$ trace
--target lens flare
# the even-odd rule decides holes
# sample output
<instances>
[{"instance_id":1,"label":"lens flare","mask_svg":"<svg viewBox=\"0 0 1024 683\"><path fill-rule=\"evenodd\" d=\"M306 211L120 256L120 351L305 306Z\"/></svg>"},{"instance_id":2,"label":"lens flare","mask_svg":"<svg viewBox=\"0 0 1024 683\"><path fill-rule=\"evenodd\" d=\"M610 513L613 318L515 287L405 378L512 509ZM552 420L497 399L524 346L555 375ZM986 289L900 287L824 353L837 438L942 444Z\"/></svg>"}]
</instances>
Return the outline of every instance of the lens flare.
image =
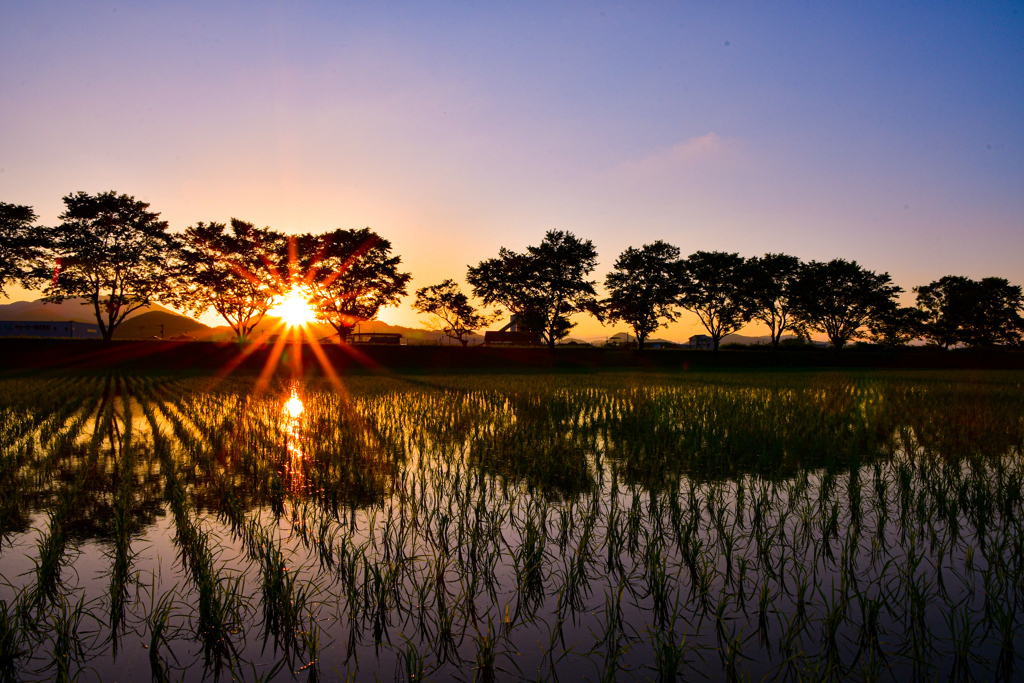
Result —
<instances>
[{"instance_id":1,"label":"lens flare","mask_svg":"<svg viewBox=\"0 0 1024 683\"><path fill-rule=\"evenodd\" d=\"M288 294L270 313L278 315L288 327L299 327L307 325L315 320L315 312L309 303L308 294L297 287L291 290Z\"/></svg>"}]
</instances>

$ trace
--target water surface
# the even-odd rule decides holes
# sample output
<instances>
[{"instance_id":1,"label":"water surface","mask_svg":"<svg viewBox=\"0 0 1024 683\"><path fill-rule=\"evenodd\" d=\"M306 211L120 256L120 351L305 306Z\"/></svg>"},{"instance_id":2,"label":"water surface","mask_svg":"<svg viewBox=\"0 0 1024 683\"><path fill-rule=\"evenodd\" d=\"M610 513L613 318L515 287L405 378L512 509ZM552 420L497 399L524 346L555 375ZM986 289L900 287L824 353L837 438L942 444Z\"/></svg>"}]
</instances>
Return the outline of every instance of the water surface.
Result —
<instances>
[{"instance_id":1,"label":"water surface","mask_svg":"<svg viewBox=\"0 0 1024 683\"><path fill-rule=\"evenodd\" d=\"M163 680L254 679L665 680L702 675L712 680L849 678L866 680L1011 679L1019 676L1024 552L1021 503L1024 394L1020 373L873 373L640 374L353 378L336 387L324 382L282 382L257 392L251 381L109 376L0 381L0 575L0 679Z\"/></svg>"}]
</instances>

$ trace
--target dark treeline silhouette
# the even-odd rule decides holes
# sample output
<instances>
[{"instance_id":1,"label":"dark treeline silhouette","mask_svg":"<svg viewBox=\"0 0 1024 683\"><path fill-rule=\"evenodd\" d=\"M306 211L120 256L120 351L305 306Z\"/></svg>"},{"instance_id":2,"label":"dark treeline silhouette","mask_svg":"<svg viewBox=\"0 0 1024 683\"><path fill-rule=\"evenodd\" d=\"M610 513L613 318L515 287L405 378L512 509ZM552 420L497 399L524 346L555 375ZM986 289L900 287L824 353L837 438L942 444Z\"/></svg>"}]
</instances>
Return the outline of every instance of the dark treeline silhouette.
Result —
<instances>
[{"instance_id":1,"label":"dark treeline silhouette","mask_svg":"<svg viewBox=\"0 0 1024 683\"><path fill-rule=\"evenodd\" d=\"M149 210L149 204L112 191L93 195L80 192L63 197L65 208L56 227L31 226L36 217L30 207L2 204L0 213L0 252L5 258L0 287L13 280L28 288L42 287L44 301L58 303L70 298L84 298L92 309L105 340L110 341L116 329L133 310L159 302L175 306L198 316L213 308L230 326L240 341L245 340L272 307L297 287L302 291L319 321L334 326L343 342L358 322L373 319L382 307L396 304L405 294L410 275L399 271L400 257L391 255L391 244L369 229L333 231L329 233L289 235L233 218L228 224L199 222L179 234L169 232L167 223Z\"/></svg>"},{"instance_id":2,"label":"dark treeline silhouette","mask_svg":"<svg viewBox=\"0 0 1024 683\"><path fill-rule=\"evenodd\" d=\"M854 261L802 262L795 256L773 253L747 259L736 253L698 251L683 259L678 248L661 240L620 253L605 281L608 298L597 301L592 281L587 279L596 267L596 253L590 241L584 242L567 232L550 231L539 247L529 247L524 255L502 248L498 256L469 268L467 280L484 303L500 303L517 316L522 326L540 333L551 347L574 327L568 316L585 311L603 320L623 322L633 329L640 351L651 333L677 319L680 310L690 311L701 320L717 353L722 337L737 332L753 320L767 325L776 351L786 330L807 341L812 333L824 334L837 352L852 341L864 339L889 348L922 339L944 348L958 345L981 348L1020 346L1024 337L1022 288L992 277L977 281L950 275L928 285L915 288L917 307L899 307L896 297L905 290L891 282L890 274L872 272Z\"/></svg>"},{"instance_id":3,"label":"dark treeline silhouette","mask_svg":"<svg viewBox=\"0 0 1024 683\"><path fill-rule=\"evenodd\" d=\"M469 267L467 279L475 294L486 304L500 304L516 316L521 327L539 333L551 349L576 325L568 319L574 314L587 312L603 319L602 307L596 296L595 282L587 279L596 267L597 251L590 240L584 241L565 231L549 231L540 245L528 247L522 255L502 247L498 257L482 261L477 267Z\"/></svg>"},{"instance_id":4,"label":"dark treeline silhouette","mask_svg":"<svg viewBox=\"0 0 1024 683\"><path fill-rule=\"evenodd\" d=\"M468 296L462 292L453 280L448 279L439 284L417 289L413 309L433 316L433 327L440 330L449 337L459 341L463 347L467 347L471 334L499 319L501 315L498 311L490 314L480 312L471 303Z\"/></svg>"},{"instance_id":5,"label":"dark treeline silhouette","mask_svg":"<svg viewBox=\"0 0 1024 683\"><path fill-rule=\"evenodd\" d=\"M598 261L594 244L565 231L548 231L540 244L518 253L502 247L497 255L468 268L466 280L484 305L499 305L515 316L520 330L534 331L551 348L574 328L571 316L587 312L601 321L621 322L631 327L641 351L650 335L688 310L699 318L717 351L723 338L755 320L767 326L775 350L787 331L807 340L813 332L825 335L837 351L857 339L893 348L919 339L943 349L958 346L980 348L1019 347L1024 339L1022 288L996 276L977 280L951 275L915 288L916 307L899 307L896 297L904 291L888 276L843 259L803 262L795 256L773 253L746 258L736 253L699 251L683 258L678 248L661 240L622 252L605 278L606 299L598 299L592 275ZM273 306L298 288L320 322L332 325L343 343L357 323L374 319L382 307L396 305L405 294L411 274L400 271L401 257L392 254L390 242L368 228L290 235L232 218L229 223L200 222L174 234L146 202L112 191L93 195L82 192L66 195L57 227L36 226L33 208L0 202L0 295L9 283L42 289L45 302L82 298L91 309L106 341L131 312L155 302L168 303L198 316L213 308L244 341ZM433 317L433 325L465 346L471 334L495 321L500 312L481 313L452 279L417 290L413 309Z\"/></svg>"}]
</instances>

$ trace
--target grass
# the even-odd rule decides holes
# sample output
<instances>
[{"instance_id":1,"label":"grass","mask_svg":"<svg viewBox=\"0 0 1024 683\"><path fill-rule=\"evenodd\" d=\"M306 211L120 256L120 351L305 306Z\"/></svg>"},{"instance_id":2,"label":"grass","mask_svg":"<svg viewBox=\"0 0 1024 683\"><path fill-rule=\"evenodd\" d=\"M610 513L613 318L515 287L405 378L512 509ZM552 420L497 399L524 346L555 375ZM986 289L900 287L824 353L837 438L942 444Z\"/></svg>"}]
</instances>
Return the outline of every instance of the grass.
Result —
<instances>
[{"instance_id":1,"label":"grass","mask_svg":"<svg viewBox=\"0 0 1024 683\"><path fill-rule=\"evenodd\" d=\"M1020 677L1023 592L1024 376L1018 373L732 373L715 374L497 375L350 378L343 394L322 383L277 384L257 396L248 381L122 376L0 381L0 680L91 675L113 679L126 646L141 636L155 681L223 678L319 680L326 675L405 680L677 680L701 675L716 680L916 680ZM99 583L74 569L96 552L108 567ZM154 547L173 543L175 562L162 564ZM303 403L301 415L282 409L293 390ZM151 536L165 514L173 537Z\"/></svg>"}]
</instances>

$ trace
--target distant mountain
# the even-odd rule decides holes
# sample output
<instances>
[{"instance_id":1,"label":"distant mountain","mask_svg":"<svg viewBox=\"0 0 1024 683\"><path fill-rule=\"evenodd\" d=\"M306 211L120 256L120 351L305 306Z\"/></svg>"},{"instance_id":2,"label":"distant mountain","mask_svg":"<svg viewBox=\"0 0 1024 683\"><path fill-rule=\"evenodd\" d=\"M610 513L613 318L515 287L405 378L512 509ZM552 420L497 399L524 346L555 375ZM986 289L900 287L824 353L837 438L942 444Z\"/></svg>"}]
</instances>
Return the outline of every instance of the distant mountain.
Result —
<instances>
[{"instance_id":1,"label":"distant mountain","mask_svg":"<svg viewBox=\"0 0 1024 683\"><path fill-rule=\"evenodd\" d=\"M164 338L168 339L185 334L200 340L227 341L234 339L234 333L228 325L211 327L159 305L156 304L133 311L115 333L116 339L146 339L160 336L162 325ZM69 299L60 304L45 303L40 300L14 302L0 305L0 321L70 321L96 323L91 305L83 305L85 299ZM372 321L359 324L358 331L366 333L401 333L406 344L459 344L439 331L396 326L379 321ZM621 344L626 341L627 332L620 332L616 334L581 338L568 338L563 341L601 345L607 342ZM769 335L753 336L733 334L723 338L721 344L771 344ZM265 332L277 334L281 318L266 316L253 332L254 339ZM337 336L334 328L327 324L313 323L308 327L315 338L327 340ZM650 344L665 343L687 344L689 337L675 341L652 336L646 342ZM470 345L482 344L484 338L481 333L470 336ZM628 338L635 343L635 336L630 331ZM782 339L791 339L793 335L784 335Z\"/></svg>"},{"instance_id":2,"label":"distant mountain","mask_svg":"<svg viewBox=\"0 0 1024 683\"><path fill-rule=\"evenodd\" d=\"M631 332L621 332L610 336L598 337L591 337L581 340L596 345L603 345L604 343L621 345L626 343L628 338L629 343L636 343L636 336ZM645 340L645 344L652 344L681 343L655 337L649 337Z\"/></svg>"},{"instance_id":3,"label":"distant mountain","mask_svg":"<svg viewBox=\"0 0 1024 683\"><path fill-rule=\"evenodd\" d=\"M771 335L750 336L734 334L725 336L721 341L722 344L726 344L733 343L749 345L771 345ZM781 337L781 340L793 339L796 335L790 335L786 334Z\"/></svg>"},{"instance_id":4,"label":"distant mountain","mask_svg":"<svg viewBox=\"0 0 1024 683\"><path fill-rule=\"evenodd\" d=\"M770 345L771 339L770 335L750 336L735 334L724 336L720 344L728 344L733 343L749 345L761 344ZM600 337L589 337L584 340L597 346L606 342L620 344L624 343L627 333L621 332L610 336ZM675 341L660 338L650 337L645 342L650 344L659 343L672 343L685 345L689 342L689 337ZM630 341L635 342L635 336L631 331L628 335ZM782 336L783 340L795 337L787 334ZM699 332L694 335L704 334Z\"/></svg>"},{"instance_id":5,"label":"distant mountain","mask_svg":"<svg viewBox=\"0 0 1024 683\"><path fill-rule=\"evenodd\" d=\"M380 321L371 321L360 325L359 331L373 333L395 333L402 334L408 344L449 344L458 345L459 341L451 339L441 331L394 326ZM484 339L483 334L471 334L469 338L471 346L482 343ZM332 327L331 334L335 333Z\"/></svg>"},{"instance_id":6,"label":"distant mountain","mask_svg":"<svg viewBox=\"0 0 1024 683\"><path fill-rule=\"evenodd\" d=\"M162 338L168 340L183 335L187 335L198 340L208 340L214 335L214 329L194 319L167 311L151 311L129 318L115 330L114 339L145 339Z\"/></svg>"},{"instance_id":7,"label":"distant mountain","mask_svg":"<svg viewBox=\"0 0 1024 683\"><path fill-rule=\"evenodd\" d=\"M459 344L454 340L450 340L443 332L390 325L381 321L362 322L355 330L362 333L382 333L401 334L406 344ZM253 330L251 338L256 339L263 334L275 335L281 333L280 318L267 315ZM306 327L316 339L327 341L337 338L337 333L331 325L320 323L311 323ZM234 333L228 325L222 325L211 329L209 334L213 340L217 341L234 339ZM470 335L470 343L474 345L483 343L483 335Z\"/></svg>"},{"instance_id":8,"label":"distant mountain","mask_svg":"<svg viewBox=\"0 0 1024 683\"><path fill-rule=\"evenodd\" d=\"M78 298L66 300L59 304L45 303L41 300L29 301L20 301L7 304L0 304L0 320L9 321L72 321L92 323L96 322L94 311L90 303L83 299ZM156 304L138 309L129 314L129 319L154 311L165 312L176 316L172 310Z\"/></svg>"}]
</instances>

